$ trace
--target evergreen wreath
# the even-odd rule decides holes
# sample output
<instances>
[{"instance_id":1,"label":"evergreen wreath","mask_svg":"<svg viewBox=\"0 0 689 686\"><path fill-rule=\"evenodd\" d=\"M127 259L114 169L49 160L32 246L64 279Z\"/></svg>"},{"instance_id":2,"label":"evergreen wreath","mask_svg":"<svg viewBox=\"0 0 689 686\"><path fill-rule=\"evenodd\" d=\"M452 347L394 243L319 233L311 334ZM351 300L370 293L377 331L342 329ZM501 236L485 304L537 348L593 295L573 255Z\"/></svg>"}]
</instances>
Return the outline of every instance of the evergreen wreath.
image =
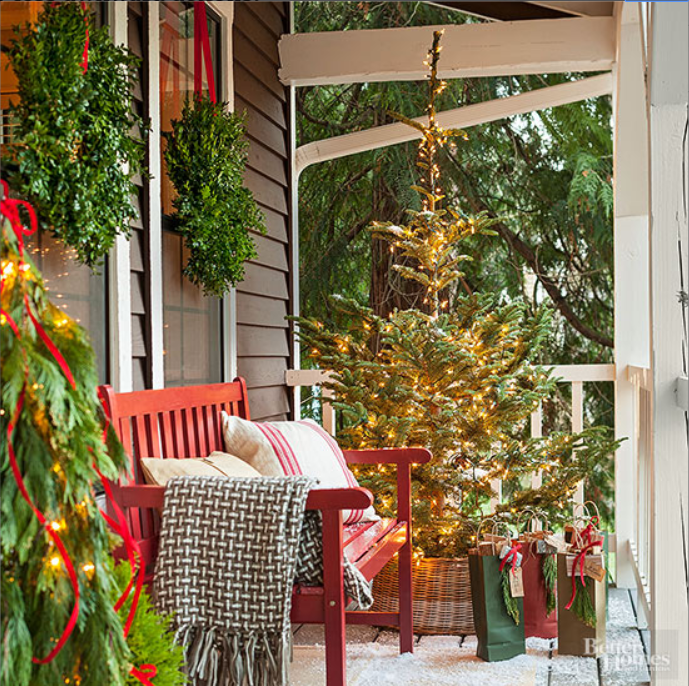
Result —
<instances>
[{"instance_id":1,"label":"evergreen wreath","mask_svg":"<svg viewBox=\"0 0 689 686\"><path fill-rule=\"evenodd\" d=\"M16 28L8 53L9 62L17 77L19 102L9 108L13 141L3 150L2 165L13 191L35 205L42 226L75 250L77 259L93 267L101 263L118 235L128 235L130 221L138 214L130 199L136 188L131 178L143 172L144 140L132 136L131 130L146 132L142 120L133 114L131 96L139 60L124 47L114 45L106 27L94 28L90 12L76 2L47 3L35 24Z\"/></svg>"},{"instance_id":2,"label":"evergreen wreath","mask_svg":"<svg viewBox=\"0 0 689 686\"><path fill-rule=\"evenodd\" d=\"M205 95L196 95L185 102L181 119L172 121L172 131L162 133L168 144L164 153L169 176L178 195L173 201L179 228L191 255L183 272L191 282L202 287L206 295L221 296L244 278L244 262L257 256L255 245L249 231L265 232L264 220L251 192L243 183L249 145L245 137L245 115L229 111L225 103L214 103Z\"/></svg>"}]
</instances>

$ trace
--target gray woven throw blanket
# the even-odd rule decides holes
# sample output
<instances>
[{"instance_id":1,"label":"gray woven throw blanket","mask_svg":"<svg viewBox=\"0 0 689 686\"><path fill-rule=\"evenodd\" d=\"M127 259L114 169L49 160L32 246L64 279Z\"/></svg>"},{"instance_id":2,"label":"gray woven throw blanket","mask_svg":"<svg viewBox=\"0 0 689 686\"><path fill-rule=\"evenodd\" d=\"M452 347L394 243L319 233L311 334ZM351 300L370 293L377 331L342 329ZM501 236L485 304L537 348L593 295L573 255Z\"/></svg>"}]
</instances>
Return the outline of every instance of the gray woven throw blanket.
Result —
<instances>
[{"instance_id":1,"label":"gray woven throw blanket","mask_svg":"<svg viewBox=\"0 0 689 686\"><path fill-rule=\"evenodd\" d=\"M287 686L291 648L290 612L294 580L307 585L319 585L322 581L322 544L319 512L304 512L308 492L316 483L313 478L299 477L228 478L220 477L176 477L167 482L154 586L157 607L162 612L173 613L178 642L185 647L188 674L195 686ZM345 558L345 592L365 610L372 602L369 584Z\"/></svg>"}]
</instances>

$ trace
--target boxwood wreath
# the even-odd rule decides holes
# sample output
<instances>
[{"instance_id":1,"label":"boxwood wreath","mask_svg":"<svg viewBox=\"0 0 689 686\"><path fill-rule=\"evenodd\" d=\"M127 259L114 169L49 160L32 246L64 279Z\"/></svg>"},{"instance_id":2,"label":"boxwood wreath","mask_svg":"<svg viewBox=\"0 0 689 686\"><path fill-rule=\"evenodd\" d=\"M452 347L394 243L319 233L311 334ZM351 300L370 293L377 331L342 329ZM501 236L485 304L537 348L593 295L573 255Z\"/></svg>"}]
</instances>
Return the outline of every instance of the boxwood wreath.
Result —
<instances>
[{"instance_id":1,"label":"boxwood wreath","mask_svg":"<svg viewBox=\"0 0 689 686\"><path fill-rule=\"evenodd\" d=\"M243 186L248 146L245 136L245 115L229 111L225 103L213 103L207 95L197 95L185 101L181 118L173 121L171 131L162 133L167 143L164 153L169 177L177 194L173 202L176 211L177 225L191 254L183 272L191 282L202 287L206 295L221 296L244 278L244 262L257 256L255 245L249 231L265 232L264 220L251 191Z\"/></svg>"},{"instance_id":2,"label":"boxwood wreath","mask_svg":"<svg viewBox=\"0 0 689 686\"><path fill-rule=\"evenodd\" d=\"M106 27L95 28L89 10L84 11L79 2L46 3L35 24L16 29L8 51L9 62L17 77L19 101L9 108L13 140L2 152L3 173L15 193L34 204L42 226L75 250L77 260L92 266L100 264L119 234L128 235L130 221L138 214L130 199L137 189L131 179L143 171L145 127L141 119L133 114L131 93L137 77L136 72L139 60L126 49L113 44ZM87 63L83 60L88 31ZM131 130L142 132L139 138L132 137Z\"/></svg>"}]
</instances>

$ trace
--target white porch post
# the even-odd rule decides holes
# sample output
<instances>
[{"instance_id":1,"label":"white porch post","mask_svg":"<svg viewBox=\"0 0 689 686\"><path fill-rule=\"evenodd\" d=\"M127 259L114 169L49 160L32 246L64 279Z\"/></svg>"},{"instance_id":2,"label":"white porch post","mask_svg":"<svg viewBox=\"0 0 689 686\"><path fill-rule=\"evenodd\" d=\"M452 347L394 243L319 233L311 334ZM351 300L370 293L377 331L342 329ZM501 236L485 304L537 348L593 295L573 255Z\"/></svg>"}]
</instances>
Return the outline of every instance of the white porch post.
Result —
<instances>
[{"instance_id":1,"label":"white porch post","mask_svg":"<svg viewBox=\"0 0 689 686\"><path fill-rule=\"evenodd\" d=\"M130 247L127 237L118 236L109 255L109 320L111 349L110 353L111 371L111 382L116 391L121 392L131 391L133 386L131 320ZM128 45L128 27L127 2L108 2L110 35L116 45Z\"/></svg>"},{"instance_id":2,"label":"white porch post","mask_svg":"<svg viewBox=\"0 0 689 686\"><path fill-rule=\"evenodd\" d=\"M687 35L689 8L686 3L652 3L649 73L650 94L651 194L651 313L653 419L652 436L653 486L651 536L651 649L656 659L668 659L670 671L653 673L652 684L686 686L689 677L688 642L687 554L689 529L688 446L686 412L678 406L675 393L677 379L686 369L686 315L679 300L680 290L686 292L689 279L687 257L689 244L687 208L687 170L689 163L687 147L688 103L687 93L689 50Z\"/></svg>"},{"instance_id":3,"label":"white porch post","mask_svg":"<svg viewBox=\"0 0 689 686\"><path fill-rule=\"evenodd\" d=\"M221 29L220 33L222 49L220 69L222 76L222 80L220 97L227 103L230 110L234 110L234 74L233 41L234 2L211 2L210 7L221 16ZM236 288L232 287L225 295L222 302L223 324L223 376L225 381L232 381L237 375L237 321Z\"/></svg>"},{"instance_id":4,"label":"white porch post","mask_svg":"<svg viewBox=\"0 0 689 686\"><path fill-rule=\"evenodd\" d=\"M617 438L626 438L615 455L615 486L617 550L617 585L623 587L636 587L636 582L631 559L629 541L639 539L634 530L636 521L636 451L634 413L635 390L627 375L627 366L648 367L650 363L649 294L648 153L646 102L644 76L645 72L639 3L619 3L617 18L617 57L615 71L616 87L614 93L614 181L615 199L614 222L614 309L616 380L615 387L615 430Z\"/></svg>"}]
</instances>

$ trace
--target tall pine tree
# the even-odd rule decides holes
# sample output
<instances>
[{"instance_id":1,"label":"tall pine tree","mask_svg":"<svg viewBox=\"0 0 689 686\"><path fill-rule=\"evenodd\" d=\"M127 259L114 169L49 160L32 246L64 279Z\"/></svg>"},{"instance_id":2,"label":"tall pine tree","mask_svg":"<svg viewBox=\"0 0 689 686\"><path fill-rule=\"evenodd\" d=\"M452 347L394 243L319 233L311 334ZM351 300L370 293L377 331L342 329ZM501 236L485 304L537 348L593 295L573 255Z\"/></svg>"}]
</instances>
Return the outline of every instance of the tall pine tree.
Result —
<instances>
[{"instance_id":1,"label":"tall pine tree","mask_svg":"<svg viewBox=\"0 0 689 686\"><path fill-rule=\"evenodd\" d=\"M545 306L531 316L522 300L503 302L491 293L476 295L463 287L461 265L470 258L471 236L491 234L494 221L483 214L468 217L455 207L444 207L438 156L467 135L462 131L446 130L437 124L436 105L447 84L438 78L441 32L435 32L427 63L429 69L428 124L397 117L421 133L417 162L420 178L414 190L421 195L422 211L408 210L409 221L403 226L375 221L370 230L406 259L393 267L401 276L418 284L425 295L421 307L393 311L385 318L350 300L335 299L335 311L348 332L327 330L319 320L299 319L299 336L318 367L334 372L329 386L346 421L338 437L350 447L426 446L434 453L431 463L413 469L415 545L427 555L451 556L462 553L471 542L471 526L488 513L493 479L503 480L510 503L497 506L498 512L512 513L529 506L547 511L554 520L585 474L616 447L604 429L588 429L578 435L556 433L535 440L527 434L529 416L558 383L548 370L534 363L551 327L551 313ZM378 497L378 508L385 514L393 513L395 473L383 465L377 469L363 468L359 475ZM530 487L530 474L541 471L544 484L535 490Z\"/></svg>"}]
</instances>

